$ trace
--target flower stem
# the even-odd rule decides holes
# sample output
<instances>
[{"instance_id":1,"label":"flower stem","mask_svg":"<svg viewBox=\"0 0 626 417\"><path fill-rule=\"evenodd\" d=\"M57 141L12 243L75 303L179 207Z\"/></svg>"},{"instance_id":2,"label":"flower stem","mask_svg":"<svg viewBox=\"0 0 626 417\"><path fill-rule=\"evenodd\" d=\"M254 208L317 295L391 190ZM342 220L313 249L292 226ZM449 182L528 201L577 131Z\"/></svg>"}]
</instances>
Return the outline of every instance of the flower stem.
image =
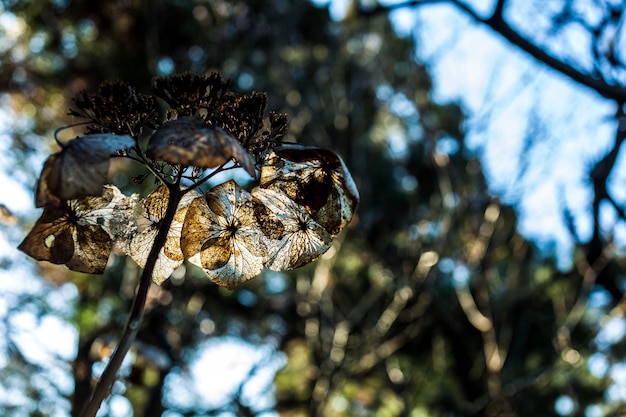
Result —
<instances>
[{"instance_id":1,"label":"flower stem","mask_svg":"<svg viewBox=\"0 0 626 417\"><path fill-rule=\"evenodd\" d=\"M119 342L106 367L94 389L91 396L82 411L79 417L94 417L105 398L109 395L117 373L127 353L135 339L139 329L143 316L147 294L151 284L152 276L159 254L165 243L172 222L183 193L179 192L180 174L175 184L169 184L169 196L167 208L159 230L153 244L146 261L128 319Z\"/></svg>"}]
</instances>

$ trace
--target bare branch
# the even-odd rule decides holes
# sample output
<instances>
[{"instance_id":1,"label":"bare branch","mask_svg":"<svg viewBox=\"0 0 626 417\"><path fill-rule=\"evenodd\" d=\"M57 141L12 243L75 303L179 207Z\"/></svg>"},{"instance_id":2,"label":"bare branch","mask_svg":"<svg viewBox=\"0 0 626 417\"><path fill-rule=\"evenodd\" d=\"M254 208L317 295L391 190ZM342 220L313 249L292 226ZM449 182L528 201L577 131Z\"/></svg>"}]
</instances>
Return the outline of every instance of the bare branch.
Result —
<instances>
[{"instance_id":1,"label":"bare branch","mask_svg":"<svg viewBox=\"0 0 626 417\"><path fill-rule=\"evenodd\" d=\"M621 102L626 102L626 87L609 83L602 78L582 71L548 53L544 48L534 43L523 36L506 22L503 17L505 1L501 0L497 3L493 14L487 18L482 17L473 9L465 3L459 0L413 0L405 2L386 6L378 5L374 8L360 10L361 15L372 15L402 8L418 7L430 4L447 3L456 7L476 22L488 26L511 43L527 53L538 61L545 64L554 70L568 77L574 81L595 91L603 97Z\"/></svg>"},{"instance_id":2,"label":"bare branch","mask_svg":"<svg viewBox=\"0 0 626 417\"><path fill-rule=\"evenodd\" d=\"M493 14L491 18L494 19L498 19L502 20L503 18L503 12L506 0L498 0L498 1L494 9L494 10Z\"/></svg>"},{"instance_id":3,"label":"bare branch","mask_svg":"<svg viewBox=\"0 0 626 417\"><path fill-rule=\"evenodd\" d=\"M578 324L582 318L587 306L589 299L589 295L593 286L596 282L599 275L604 268L606 268L611 259L608 249L605 249L601 256L595 260L593 265L588 264L585 259L581 259L576 265L582 278L581 288L574 303L563 319L561 324L555 333L554 344L557 351L563 355L571 349L571 332Z\"/></svg>"}]
</instances>

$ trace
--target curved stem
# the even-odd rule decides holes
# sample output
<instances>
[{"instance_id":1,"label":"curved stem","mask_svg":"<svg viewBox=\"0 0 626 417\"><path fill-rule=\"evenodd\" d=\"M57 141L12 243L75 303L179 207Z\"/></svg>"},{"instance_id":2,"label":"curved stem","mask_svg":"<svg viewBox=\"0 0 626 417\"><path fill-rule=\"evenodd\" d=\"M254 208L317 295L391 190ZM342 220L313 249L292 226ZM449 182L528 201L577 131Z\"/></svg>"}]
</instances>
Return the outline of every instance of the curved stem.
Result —
<instances>
[{"instance_id":1,"label":"curved stem","mask_svg":"<svg viewBox=\"0 0 626 417\"><path fill-rule=\"evenodd\" d=\"M84 125L92 123L91 121L86 121L82 122L79 122L59 127L59 128L55 129L53 136L55 141L59 146L59 147L63 149L68 144L63 142L58 138L58 134L63 130L71 128L77 126Z\"/></svg>"},{"instance_id":2,"label":"curved stem","mask_svg":"<svg viewBox=\"0 0 626 417\"><path fill-rule=\"evenodd\" d=\"M192 185L187 188L183 190L183 194L189 192L198 188L218 173L227 171L227 170L239 168L240 167L235 165L230 167L224 167L229 162L226 162L218 167L212 172L199 180Z\"/></svg>"},{"instance_id":3,"label":"curved stem","mask_svg":"<svg viewBox=\"0 0 626 417\"><path fill-rule=\"evenodd\" d=\"M130 157L131 159L136 160L145 166L161 183L167 185L167 182L159 172L154 169L152 165L152 161L147 158L139 146L138 145L132 148L137 154L139 158ZM177 179L180 181L180 178Z\"/></svg>"},{"instance_id":4,"label":"curved stem","mask_svg":"<svg viewBox=\"0 0 626 417\"><path fill-rule=\"evenodd\" d=\"M179 172L175 183L168 186L170 192L166 211L159 230L150 251L143 270L132 307L121 337L116 348L82 412L79 417L94 417L100 407L102 402L109 394L117 373L138 332L143 316L147 294L151 284L152 276L160 251L164 245L177 208L183 194L180 190L181 173Z\"/></svg>"}]
</instances>

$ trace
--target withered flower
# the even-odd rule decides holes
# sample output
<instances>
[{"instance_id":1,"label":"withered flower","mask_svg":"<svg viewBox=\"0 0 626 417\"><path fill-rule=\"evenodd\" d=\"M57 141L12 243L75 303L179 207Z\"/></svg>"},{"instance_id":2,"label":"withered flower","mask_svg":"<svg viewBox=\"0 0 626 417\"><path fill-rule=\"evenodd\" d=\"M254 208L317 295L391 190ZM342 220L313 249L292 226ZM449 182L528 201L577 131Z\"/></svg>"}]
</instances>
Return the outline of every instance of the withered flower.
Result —
<instances>
[{"instance_id":1,"label":"withered flower","mask_svg":"<svg viewBox=\"0 0 626 417\"><path fill-rule=\"evenodd\" d=\"M246 150L250 152L259 159L263 152L279 143L286 130L288 118L285 114L270 113L270 129L264 129L264 116L268 99L266 93L254 92L248 95L240 96L231 93L224 96L224 100L219 112L214 113L207 121L222 127L233 134Z\"/></svg>"},{"instance_id":2,"label":"withered flower","mask_svg":"<svg viewBox=\"0 0 626 417\"><path fill-rule=\"evenodd\" d=\"M160 226L160 222L165 215L169 197L169 191L167 187L162 185L143 199L144 217L148 222L144 229L131 240L129 248L129 255L139 266L144 267ZM188 208L192 201L199 195L192 191L184 195L179 203L173 220L168 232L165 244L159 253L152 277L153 282L160 285L182 264L184 259L180 244L182 225Z\"/></svg>"},{"instance_id":3,"label":"withered flower","mask_svg":"<svg viewBox=\"0 0 626 417\"><path fill-rule=\"evenodd\" d=\"M164 100L176 113L178 117L198 115L202 109L209 116L215 112L221 104L223 96L226 94L230 87L230 81L223 79L220 73L214 72L206 76L190 72L186 72L181 74L155 78L154 83L153 91L156 96Z\"/></svg>"},{"instance_id":4,"label":"withered flower","mask_svg":"<svg viewBox=\"0 0 626 417\"><path fill-rule=\"evenodd\" d=\"M335 236L351 221L359 199L359 194L352 178L342 159L334 152L324 149L293 144L289 145L285 144L267 153L261 171L259 187L271 189L284 193L300 205L304 207L314 220L324 227L331 235Z\"/></svg>"},{"instance_id":5,"label":"withered flower","mask_svg":"<svg viewBox=\"0 0 626 417\"><path fill-rule=\"evenodd\" d=\"M253 92L249 95L239 96L231 93L225 96L224 103L222 107L222 111L214 116L219 124L235 134L237 138L245 147L263 126L263 120L267 102L267 94L259 92Z\"/></svg>"},{"instance_id":6,"label":"withered flower","mask_svg":"<svg viewBox=\"0 0 626 417\"><path fill-rule=\"evenodd\" d=\"M78 200L72 200L62 203L60 207L50 206L45 208L43 213L23 242L19 245L19 249L35 259L48 261L57 264L65 264L69 269L86 273L101 274L105 269L113 244L114 238L123 238L126 233L132 233L132 226L128 226L132 213L132 203L115 186L106 186L102 195L98 197L88 197ZM127 225L130 229L124 230Z\"/></svg>"},{"instance_id":7,"label":"withered flower","mask_svg":"<svg viewBox=\"0 0 626 417\"><path fill-rule=\"evenodd\" d=\"M192 263L203 268L213 282L230 290L256 276L263 270L263 262L267 255L264 236L258 227L254 215L251 195L231 180L213 188L205 197L194 200L187 212L182 232L181 245L185 257Z\"/></svg>"},{"instance_id":8,"label":"withered flower","mask_svg":"<svg viewBox=\"0 0 626 417\"><path fill-rule=\"evenodd\" d=\"M153 128L158 125L159 115L154 97L137 92L134 87L123 81L110 81L100 85L97 93L93 94L82 92L74 101L76 109L71 109L69 113L74 116L84 118L92 122L87 129L87 133L108 133L122 135L128 135L138 138L144 128Z\"/></svg>"},{"instance_id":9,"label":"withered flower","mask_svg":"<svg viewBox=\"0 0 626 417\"><path fill-rule=\"evenodd\" d=\"M295 269L313 261L327 251L332 243L332 236L308 214L306 210L286 195L278 191L256 187L252 192L254 203L255 216L260 229L267 238L267 258L264 266L271 270L278 271Z\"/></svg>"},{"instance_id":10,"label":"withered flower","mask_svg":"<svg viewBox=\"0 0 626 417\"><path fill-rule=\"evenodd\" d=\"M36 205L45 208L42 217L20 247L33 257L67 264L70 268L87 272L102 272L113 244L117 245L143 268L161 227L168 227L164 245L161 249L151 278L159 285L186 259L204 269L212 281L227 288L233 288L259 274L264 267L276 270L293 269L315 260L330 247L332 240L352 219L359 199L358 191L342 159L332 151L297 145L278 145L286 130L287 115L271 113L265 126L266 93L258 92L242 95L229 91L230 85L219 73L204 75L188 73L156 78L151 96L141 94L124 82L103 83L96 94L82 93L75 101L75 109L69 113L87 119L86 135L61 145L63 149L46 160L37 188ZM137 219L137 197L125 197L118 189L104 185L111 156L125 156L141 163L164 184L141 201L145 220ZM256 178L256 166L262 166L259 186L250 194L232 181L216 186L202 198L194 191L183 194L171 225L163 224L171 191L190 180L193 188L202 186L212 176L204 169L217 168L232 161ZM146 127L154 131L145 150L138 140Z\"/></svg>"}]
</instances>

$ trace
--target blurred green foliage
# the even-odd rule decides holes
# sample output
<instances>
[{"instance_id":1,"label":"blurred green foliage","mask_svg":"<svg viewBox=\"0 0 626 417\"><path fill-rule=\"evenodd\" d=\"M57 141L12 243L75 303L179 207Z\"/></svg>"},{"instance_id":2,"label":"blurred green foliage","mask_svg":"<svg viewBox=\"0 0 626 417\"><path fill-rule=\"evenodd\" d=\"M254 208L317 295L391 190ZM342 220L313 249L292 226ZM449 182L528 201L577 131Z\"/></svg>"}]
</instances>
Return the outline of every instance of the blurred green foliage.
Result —
<instances>
[{"instance_id":1,"label":"blurred green foliage","mask_svg":"<svg viewBox=\"0 0 626 417\"><path fill-rule=\"evenodd\" d=\"M463 144L463 112L458 104L432 102L428 70L415 61L412 41L397 37L385 15L367 18L352 15L340 22L331 21L326 10L306 2L272 1L68 1L2 1L2 18L11 20L11 34L5 21L1 41L0 83L16 110L34 118L33 130L50 138L52 129L74 121L66 115L72 99L82 89L93 91L103 80L123 79L148 92L152 77L172 72L221 70L239 91L268 91L270 110L291 114L288 140L332 148L344 157L363 198L356 217L331 250L317 262L288 274L264 274L233 292L218 289L194 267L186 265L162 286L151 291L147 313L122 394L132 401L135 416L180 415L215 415L219 410L179 409L163 399L167 375L188 365L191 352L209 338L231 334L253 343L270 343L286 355L285 365L275 377L276 405L272 408L284 416L360 416L559 415L554 402L562 395L572 399L581 414L588 405L601 404L607 414L620 406L603 399L609 378L592 376L586 363L597 350L593 340L608 312L607 306L585 308L587 297L593 290L586 277L591 268L579 253L574 271L559 272L516 232L515 212L489 196L479 161ZM116 256L103 276L87 276L45 266L42 277L74 284L78 293L73 320L79 332L78 354L73 366L75 390L72 400L76 416L92 385L91 367L109 354L129 309L139 270L131 260ZM144 193L153 183L132 184L133 167L119 165L113 179L128 191ZM243 402L239 391L223 409L241 416L263 412ZM33 150L23 135L13 136L17 168L38 175L18 160ZM3 371L3 384L22 375L25 391L37 391L27 374L8 365ZM49 401L44 394L32 394L33 401ZM3 415L14 415L0 404Z\"/></svg>"}]
</instances>

